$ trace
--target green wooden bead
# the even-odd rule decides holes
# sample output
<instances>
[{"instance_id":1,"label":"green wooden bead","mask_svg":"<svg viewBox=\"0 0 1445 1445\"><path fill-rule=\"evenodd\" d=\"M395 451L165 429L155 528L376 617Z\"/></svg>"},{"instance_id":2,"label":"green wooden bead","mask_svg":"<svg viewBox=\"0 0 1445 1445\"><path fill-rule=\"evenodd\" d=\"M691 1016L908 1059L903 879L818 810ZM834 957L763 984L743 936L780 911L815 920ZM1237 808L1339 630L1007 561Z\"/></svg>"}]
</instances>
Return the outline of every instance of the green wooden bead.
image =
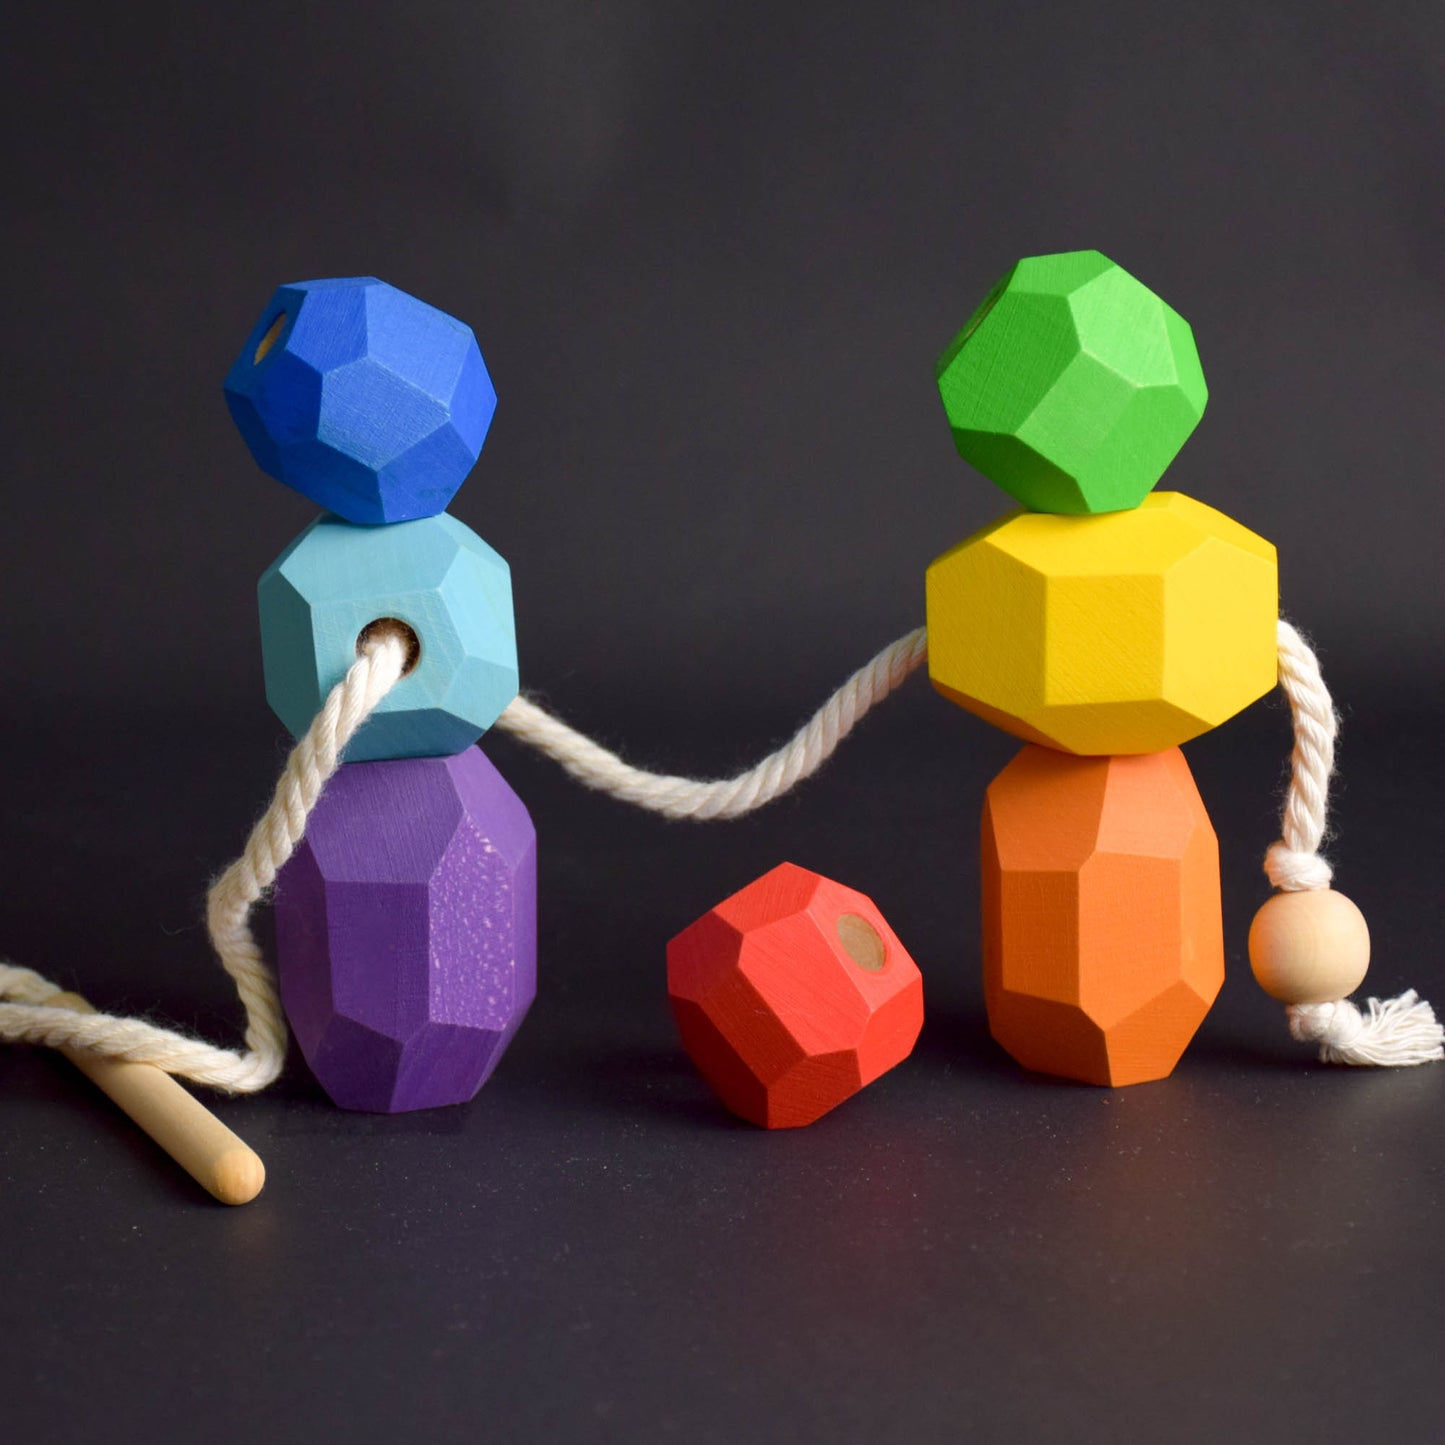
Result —
<instances>
[{"instance_id":1,"label":"green wooden bead","mask_svg":"<svg viewBox=\"0 0 1445 1445\"><path fill-rule=\"evenodd\" d=\"M1191 329L1181 316L1126 272L1095 250L1021 259L997 285L938 361L937 380L958 453L1018 501L1036 512L1092 514L1136 508L1149 493L1199 421L1208 396Z\"/></svg>"}]
</instances>

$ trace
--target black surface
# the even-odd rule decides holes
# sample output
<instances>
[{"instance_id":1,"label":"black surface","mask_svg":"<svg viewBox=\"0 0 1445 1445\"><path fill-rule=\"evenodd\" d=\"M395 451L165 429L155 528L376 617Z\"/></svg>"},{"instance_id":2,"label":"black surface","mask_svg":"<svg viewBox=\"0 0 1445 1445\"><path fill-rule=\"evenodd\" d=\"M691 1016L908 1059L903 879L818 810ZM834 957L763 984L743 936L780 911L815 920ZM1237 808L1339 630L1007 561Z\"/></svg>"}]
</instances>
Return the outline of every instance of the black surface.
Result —
<instances>
[{"instance_id":1,"label":"black surface","mask_svg":"<svg viewBox=\"0 0 1445 1445\"><path fill-rule=\"evenodd\" d=\"M933 356L1016 254L1094 244L1137 272L1195 323L1213 399L1169 479L1279 543L1286 607L1316 634L1348 718L1334 857L1376 936L1371 989L1445 998L1438 948L1439 529L1441 23L1438 7L1400 5L1366 18L1315 6L919 7L262 4L220 7L18 5L4 56L5 362L0 590L5 610L0 949L108 1006L234 1039L238 1015L198 926L205 881L238 847L283 755L261 697L252 580L310 516L306 504L256 472L223 412L219 378L274 284L303 276L376 272L473 323L501 395L493 436L454 509L513 562L526 685L645 764L716 775L755 759L873 650L920 620L922 566L1005 502L954 457L930 378ZM469 1108L384 1120L333 1111L298 1062L270 1095L217 1106L267 1159L268 1188L244 1210L211 1205L58 1059L0 1050L0 1316L6 1445L87 1439L1292 1440L1433 1442L1444 1266L1440 1068L1373 1076L1312 1066L1242 963L1289 738L1281 704L1263 704L1188 749L1224 846L1230 982L1173 1079L1116 1093L1035 1080L987 1039L977 975L976 825L982 788L1014 746L913 682L801 793L737 825L674 827L587 795L503 738L488 750L533 810L542 840L542 995L501 1071ZM869 891L925 969L930 1014L914 1059L811 1129L771 1135L731 1122L678 1051L661 984L664 940L703 909L785 856Z\"/></svg>"}]
</instances>

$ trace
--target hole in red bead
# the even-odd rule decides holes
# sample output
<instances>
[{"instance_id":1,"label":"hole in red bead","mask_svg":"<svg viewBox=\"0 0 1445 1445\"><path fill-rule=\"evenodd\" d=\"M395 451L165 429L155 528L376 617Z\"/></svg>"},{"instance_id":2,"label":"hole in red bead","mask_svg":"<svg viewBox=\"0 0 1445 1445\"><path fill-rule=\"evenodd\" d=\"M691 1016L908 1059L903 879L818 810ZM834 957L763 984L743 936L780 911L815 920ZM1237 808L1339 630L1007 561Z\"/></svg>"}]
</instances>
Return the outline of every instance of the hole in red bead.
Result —
<instances>
[{"instance_id":1,"label":"hole in red bead","mask_svg":"<svg viewBox=\"0 0 1445 1445\"><path fill-rule=\"evenodd\" d=\"M253 365L259 365L275 344L287 320L287 315L283 312L277 316L260 341L253 356Z\"/></svg>"},{"instance_id":2,"label":"hole in red bead","mask_svg":"<svg viewBox=\"0 0 1445 1445\"><path fill-rule=\"evenodd\" d=\"M405 646L405 658L402 671L402 677L409 675L418 664L421 654L420 640L414 630L405 622L392 617L374 619L362 629L356 640L356 656L361 657L369 643L378 642L389 636L398 638Z\"/></svg>"},{"instance_id":3,"label":"hole in red bead","mask_svg":"<svg viewBox=\"0 0 1445 1445\"><path fill-rule=\"evenodd\" d=\"M884 967L886 951L884 942L877 930L865 919L856 914L844 913L838 917L836 928L842 946L852 960L860 967L868 971L880 971Z\"/></svg>"}]
</instances>

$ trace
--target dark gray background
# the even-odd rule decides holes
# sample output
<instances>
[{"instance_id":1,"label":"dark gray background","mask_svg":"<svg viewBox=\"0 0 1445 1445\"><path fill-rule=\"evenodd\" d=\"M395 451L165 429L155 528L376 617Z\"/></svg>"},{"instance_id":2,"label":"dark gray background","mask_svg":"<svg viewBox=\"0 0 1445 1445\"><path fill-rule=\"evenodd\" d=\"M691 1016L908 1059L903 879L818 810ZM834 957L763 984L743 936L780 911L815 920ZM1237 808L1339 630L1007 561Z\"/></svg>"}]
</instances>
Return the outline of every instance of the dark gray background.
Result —
<instances>
[{"instance_id":1,"label":"dark gray background","mask_svg":"<svg viewBox=\"0 0 1445 1445\"><path fill-rule=\"evenodd\" d=\"M0 180L7 240L0 599L5 612L0 947L97 1001L233 1038L237 1016L196 923L206 879L237 849L284 752L261 693L253 581L312 511L253 467L221 404L220 378L276 283L318 275L377 273L472 323L500 394L492 436L452 509L512 561L525 686L644 763L713 775L753 760L877 648L920 621L926 561L1008 504L955 457L932 382L932 360L995 278L1020 254L1094 245L1129 267L1192 320L1212 391L1208 414L1167 478L1279 544L1285 609L1316 636L1347 721L1335 856L1377 939L1372 988L1445 997L1436 930L1441 636L1436 624L1444 116L1438 5L968 6L549 4L15 5L7 17ZM1014 746L913 682L808 789L750 821L703 830L667 825L586 795L503 739L488 750L533 809L543 844L542 995L503 1069L471 1107L385 1120L332 1111L298 1062L272 1095L218 1106L268 1159L267 1192L244 1211L210 1206L55 1058L0 1052L0 1330L11 1388L4 1438L435 1439L1439 1439L1432 1408L1442 1316L1440 1069L1371 1077L1312 1067L1250 981L1241 955L1289 738L1280 703L1265 703L1189 749L1224 847L1231 981L1173 1079L1114 1094L1025 1077L986 1038L977 976L975 830L982 788ZM729 1121L678 1052L661 985L664 940L703 909L785 856L869 891L925 968L930 1020L912 1061L808 1131L769 1135Z\"/></svg>"}]
</instances>

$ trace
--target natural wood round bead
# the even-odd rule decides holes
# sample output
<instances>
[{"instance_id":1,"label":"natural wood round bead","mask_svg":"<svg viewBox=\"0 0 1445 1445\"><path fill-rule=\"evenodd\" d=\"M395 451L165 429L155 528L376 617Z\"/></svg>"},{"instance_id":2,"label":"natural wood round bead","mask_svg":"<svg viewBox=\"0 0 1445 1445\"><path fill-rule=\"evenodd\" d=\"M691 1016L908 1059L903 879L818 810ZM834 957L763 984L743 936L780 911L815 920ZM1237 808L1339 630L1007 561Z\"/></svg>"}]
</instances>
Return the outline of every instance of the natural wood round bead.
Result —
<instances>
[{"instance_id":1,"label":"natural wood round bead","mask_svg":"<svg viewBox=\"0 0 1445 1445\"><path fill-rule=\"evenodd\" d=\"M1276 893L1257 911L1248 936L1248 954L1256 980L1268 994L1288 1004L1333 1002L1345 998L1359 986L1367 972L1370 955L1369 931L1363 915L1353 901L1331 889Z\"/></svg>"}]
</instances>

